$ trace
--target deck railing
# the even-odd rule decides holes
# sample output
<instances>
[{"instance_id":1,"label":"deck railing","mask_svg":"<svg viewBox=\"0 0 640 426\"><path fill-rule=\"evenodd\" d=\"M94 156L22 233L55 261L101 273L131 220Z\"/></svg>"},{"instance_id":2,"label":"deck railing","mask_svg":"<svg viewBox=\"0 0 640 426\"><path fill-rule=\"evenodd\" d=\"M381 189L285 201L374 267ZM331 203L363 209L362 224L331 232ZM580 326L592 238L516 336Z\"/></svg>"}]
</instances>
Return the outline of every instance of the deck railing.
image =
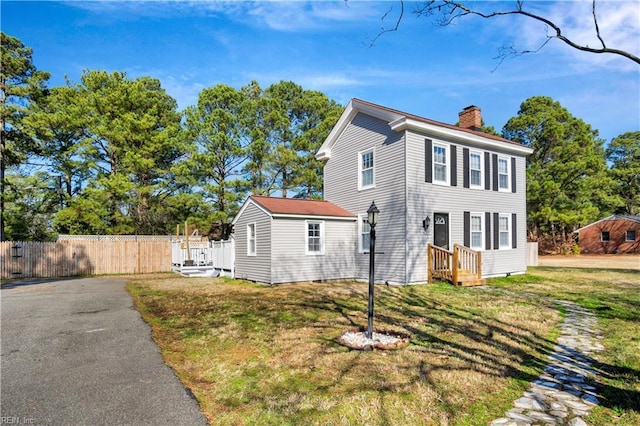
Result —
<instances>
[{"instance_id":1,"label":"deck railing","mask_svg":"<svg viewBox=\"0 0 640 426\"><path fill-rule=\"evenodd\" d=\"M482 275L481 264L482 266L481 252L473 250L460 244L454 244L453 260L453 264L458 266L454 270L454 283L460 282L460 278L459 273L462 272L468 277L472 277L475 279L481 279Z\"/></svg>"},{"instance_id":2,"label":"deck railing","mask_svg":"<svg viewBox=\"0 0 640 426\"><path fill-rule=\"evenodd\" d=\"M172 243L172 265L177 266L211 266L215 268L229 270L233 269L234 263L234 244L232 239L227 241L222 241L190 242L188 249L183 242L176 242Z\"/></svg>"},{"instance_id":3,"label":"deck railing","mask_svg":"<svg viewBox=\"0 0 640 426\"><path fill-rule=\"evenodd\" d=\"M429 244L428 247L428 281L431 282L435 279L441 279L452 282L455 286L466 280L481 280L482 276L482 262L481 253L466 247L459 244L454 244L454 249L451 251Z\"/></svg>"},{"instance_id":4,"label":"deck railing","mask_svg":"<svg viewBox=\"0 0 640 426\"><path fill-rule=\"evenodd\" d=\"M429 244L428 247L428 282L432 282L435 279L441 279L449 281L453 281L453 273L452 269L453 257L453 253L445 249Z\"/></svg>"}]
</instances>

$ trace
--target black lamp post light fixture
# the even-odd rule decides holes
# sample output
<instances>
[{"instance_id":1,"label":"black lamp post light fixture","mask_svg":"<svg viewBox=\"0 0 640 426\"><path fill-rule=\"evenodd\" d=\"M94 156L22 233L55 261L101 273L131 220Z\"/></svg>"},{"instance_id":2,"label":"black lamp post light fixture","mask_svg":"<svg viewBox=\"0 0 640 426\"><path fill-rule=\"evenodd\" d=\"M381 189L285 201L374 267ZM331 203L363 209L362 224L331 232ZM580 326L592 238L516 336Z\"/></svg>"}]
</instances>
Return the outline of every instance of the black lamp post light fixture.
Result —
<instances>
[{"instance_id":1,"label":"black lamp post light fixture","mask_svg":"<svg viewBox=\"0 0 640 426\"><path fill-rule=\"evenodd\" d=\"M405 347L409 344L409 340L408 336L402 336L397 333L389 334L382 332L374 334L373 328L374 310L375 269L376 226L378 223L378 216L380 211L373 201L367 211L367 222L370 228L369 235L369 271L368 294L368 323L366 332L363 333L351 332L344 333L338 340L338 342L352 349L364 350L383 349L397 349Z\"/></svg>"},{"instance_id":2,"label":"black lamp post light fixture","mask_svg":"<svg viewBox=\"0 0 640 426\"><path fill-rule=\"evenodd\" d=\"M376 239L375 229L380 211L375 204L373 201L367 212L367 218L370 228L369 266L369 276L368 299L368 325L366 337L369 339L373 339L373 327L374 305L374 287L375 265L375 237Z\"/></svg>"}]
</instances>

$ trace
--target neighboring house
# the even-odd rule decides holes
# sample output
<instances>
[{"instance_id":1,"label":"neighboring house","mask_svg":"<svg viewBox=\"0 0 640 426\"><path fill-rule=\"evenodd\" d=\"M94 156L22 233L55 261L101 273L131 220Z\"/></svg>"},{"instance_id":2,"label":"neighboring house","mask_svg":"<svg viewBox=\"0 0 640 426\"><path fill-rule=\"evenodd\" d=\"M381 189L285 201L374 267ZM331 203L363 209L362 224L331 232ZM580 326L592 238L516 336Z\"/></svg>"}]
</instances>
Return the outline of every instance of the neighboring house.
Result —
<instances>
[{"instance_id":1,"label":"neighboring house","mask_svg":"<svg viewBox=\"0 0 640 426\"><path fill-rule=\"evenodd\" d=\"M634 216L628 216L612 215L581 228L577 230L580 253L589 254L605 254L640 253L640 217Z\"/></svg>"},{"instance_id":2,"label":"neighboring house","mask_svg":"<svg viewBox=\"0 0 640 426\"><path fill-rule=\"evenodd\" d=\"M526 267L526 157L533 150L520 144L480 131L482 121L479 108L471 105L459 114L460 126L449 125L353 98L316 155L324 163L324 199L345 211L340 220L325 221L323 260L303 252L305 225L293 226L293 222L303 224L323 214L309 215L299 212L284 218L278 210L264 205L269 199L250 197L234 220L237 246L236 276L267 282L275 282L324 279L333 276L344 278L367 279L369 270L367 210L374 200L380 212L377 228L375 281L401 284L426 282L428 277L427 262L427 245L431 244L451 250L457 244L482 252L482 277L525 273ZM258 241L255 259L248 258L246 242L249 223L255 223ZM313 262L321 267L322 273L311 274ZM259 258L260 244L264 244L265 258ZM336 232L329 233L329 222ZM266 227L262 235L258 227Z\"/></svg>"},{"instance_id":3,"label":"neighboring house","mask_svg":"<svg viewBox=\"0 0 640 426\"><path fill-rule=\"evenodd\" d=\"M248 198L233 221L235 244L235 277L271 284L301 281L332 280L353 278L355 255L353 248L356 229L356 216L344 209L326 201L278 198L258 196L253 196Z\"/></svg>"}]
</instances>

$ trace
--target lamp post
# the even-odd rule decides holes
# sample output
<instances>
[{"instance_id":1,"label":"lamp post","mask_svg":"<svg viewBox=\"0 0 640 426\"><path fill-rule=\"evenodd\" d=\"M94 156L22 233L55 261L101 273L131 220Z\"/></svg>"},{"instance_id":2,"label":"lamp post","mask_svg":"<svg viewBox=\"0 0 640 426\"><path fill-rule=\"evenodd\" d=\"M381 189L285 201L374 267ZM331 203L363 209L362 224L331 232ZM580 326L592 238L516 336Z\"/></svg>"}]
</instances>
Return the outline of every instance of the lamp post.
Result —
<instances>
[{"instance_id":1,"label":"lamp post","mask_svg":"<svg viewBox=\"0 0 640 426\"><path fill-rule=\"evenodd\" d=\"M373 201L367 212L367 220L370 227L370 237L369 260L369 277L368 300L368 327L366 337L372 340L373 334L374 299L374 283L375 261L375 227L377 222L379 210Z\"/></svg>"}]
</instances>

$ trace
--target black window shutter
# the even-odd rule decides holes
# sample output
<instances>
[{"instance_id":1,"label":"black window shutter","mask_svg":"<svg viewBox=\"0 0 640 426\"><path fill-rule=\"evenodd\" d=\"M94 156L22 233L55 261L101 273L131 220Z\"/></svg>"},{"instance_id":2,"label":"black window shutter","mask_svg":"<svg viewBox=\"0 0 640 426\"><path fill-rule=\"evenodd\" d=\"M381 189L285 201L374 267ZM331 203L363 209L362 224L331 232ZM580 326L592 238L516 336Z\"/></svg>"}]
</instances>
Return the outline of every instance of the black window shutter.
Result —
<instances>
[{"instance_id":1,"label":"black window shutter","mask_svg":"<svg viewBox=\"0 0 640 426\"><path fill-rule=\"evenodd\" d=\"M432 160L433 150L432 141L429 139L425 139L425 182L432 183Z\"/></svg>"},{"instance_id":2,"label":"black window shutter","mask_svg":"<svg viewBox=\"0 0 640 426\"><path fill-rule=\"evenodd\" d=\"M470 247L470 242L471 238L470 231L470 212L466 211L464 213L464 246L469 247Z\"/></svg>"},{"instance_id":3,"label":"black window shutter","mask_svg":"<svg viewBox=\"0 0 640 426\"><path fill-rule=\"evenodd\" d=\"M457 150L455 145L451 145L450 148L451 152L450 156L451 160L451 176L450 180L451 186L457 186Z\"/></svg>"},{"instance_id":4,"label":"black window shutter","mask_svg":"<svg viewBox=\"0 0 640 426\"><path fill-rule=\"evenodd\" d=\"M516 160L513 156L511 159L511 189L512 193L516 193Z\"/></svg>"},{"instance_id":5,"label":"black window shutter","mask_svg":"<svg viewBox=\"0 0 640 426\"><path fill-rule=\"evenodd\" d=\"M493 227L494 245L493 249L499 249L500 247L499 223L499 213L493 213Z\"/></svg>"},{"instance_id":6,"label":"black window shutter","mask_svg":"<svg viewBox=\"0 0 640 426\"><path fill-rule=\"evenodd\" d=\"M485 212L485 248L488 250L492 249L491 248L491 242L492 238L491 229L491 213L489 212Z\"/></svg>"},{"instance_id":7,"label":"black window shutter","mask_svg":"<svg viewBox=\"0 0 640 426\"><path fill-rule=\"evenodd\" d=\"M484 169L485 183L485 190L490 190L490 155L487 151L484 154L484 165L485 171Z\"/></svg>"},{"instance_id":8,"label":"black window shutter","mask_svg":"<svg viewBox=\"0 0 640 426\"><path fill-rule=\"evenodd\" d=\"M517 214L513 212L512 217L512 224L511 222L512 230L512 248L517 248Z\"/></svg>"},{"instance_id":9,"label":"black window shutter","mask_svg":"<svg viewBox=\"0 0 640 426\"><path fill-rule=\"evenodd\" d=\"M469 156L469 149L467 148L463 148L463 186L464 188L468 188L470 187L469 164L470 161Z\"/></svg>"},{"instance_id":10,"label":"black window shutter","mask_svg":"<svg viewBox=\"0 0 640 426\"><path fill-rule=\"evenodd\" d=\"M493 182L493 189L494 191L498 191L498 159L497 154L492 154Z\"/></svg>"}]
</instances>

